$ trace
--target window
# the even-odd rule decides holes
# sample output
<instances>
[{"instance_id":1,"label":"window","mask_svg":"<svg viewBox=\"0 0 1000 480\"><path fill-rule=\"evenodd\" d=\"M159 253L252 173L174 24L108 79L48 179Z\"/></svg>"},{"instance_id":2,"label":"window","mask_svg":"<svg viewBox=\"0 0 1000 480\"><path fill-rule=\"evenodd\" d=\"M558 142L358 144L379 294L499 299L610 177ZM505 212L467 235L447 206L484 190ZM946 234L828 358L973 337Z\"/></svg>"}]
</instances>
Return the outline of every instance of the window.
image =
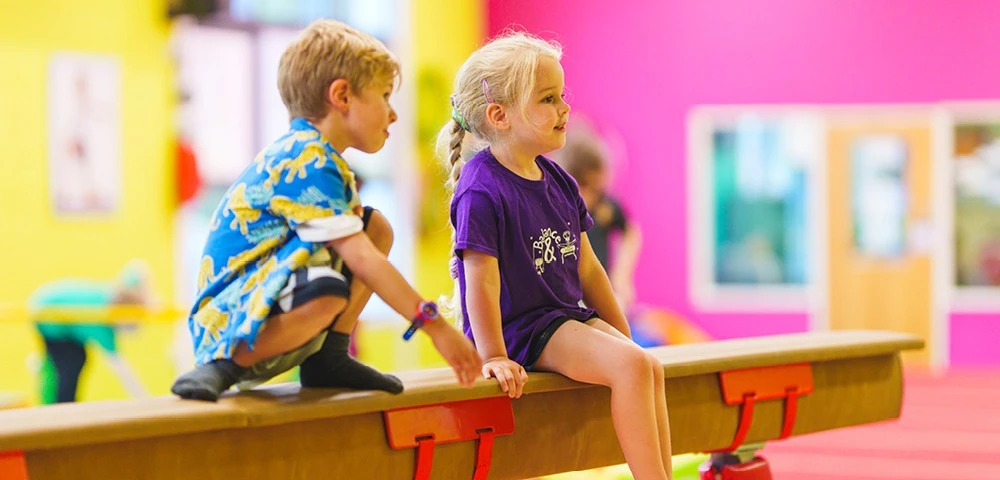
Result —
<instances>
[{"instance_id":1,"label":"window","mask_svg":"<svg viewBox=\"0 0 1000 480\"><path fill-rule=\"evenodd\" d=\"M952 202L950 206L953 223L951 243L948 247L947 259L952 267L947 273L949 277L947 282L954 290L954 309L959 310L983 310L994 311L1000 304L997 287L1000 287L1000 120L986 116L958 115L962 119L949 124L948 164L951 181L949 186Z\"/></svg>"},{"instance_id":2,"label":"window","mask_svg":"<svg viewBox=\"0 0 1000 480\"><path fill-rule=\"evenodd\" d=\"M813 183L824 146L821 120L814 115L792 111L782 112L745 110L703 109L693 115L690 127L691 211L689 215L693 258L691 287L693 300L701 308L710 310L725 309L804 310L808 285L813 274L810 253L816 233L810 213L817 195Z\"/></svg>"}]
</instances>

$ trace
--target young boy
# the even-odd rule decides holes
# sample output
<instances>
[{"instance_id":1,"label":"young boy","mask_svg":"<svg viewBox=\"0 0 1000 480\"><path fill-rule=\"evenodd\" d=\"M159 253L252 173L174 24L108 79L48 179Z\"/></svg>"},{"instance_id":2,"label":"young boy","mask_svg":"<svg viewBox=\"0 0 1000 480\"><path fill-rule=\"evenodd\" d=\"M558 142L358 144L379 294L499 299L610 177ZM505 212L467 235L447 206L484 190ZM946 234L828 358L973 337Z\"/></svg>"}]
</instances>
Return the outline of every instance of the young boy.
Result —
<instances>
[{"instance_id":1,"label":"young boy","mask_svg":"<svg viewBox=\"0 0 1000 480\"><path fill-rule=\"evenodd\" d=\"M385 257L392 243L392 229L380 212L359 204L355 178L339 153L351 147L371 154L382 148L397 117L388 101L399 75L399 63L379 40L339 22L323 20L311 24L285 51L279 63L278 87L292 120L289 132L261 153L229 190L214 213L198 279L198 293L189 321L198 367L178 378L171 390L180 397L213 401L234 384L249 388L299 364L303 387L342 387L402 392L403 386L397 377L381 373L355 360L348 354L349 336L373 290L389 305L425 331L465 386L480 374L481 363L472 343L447 322L437 319L437 305L424 301Z\"/></svg>"}]
</instances>

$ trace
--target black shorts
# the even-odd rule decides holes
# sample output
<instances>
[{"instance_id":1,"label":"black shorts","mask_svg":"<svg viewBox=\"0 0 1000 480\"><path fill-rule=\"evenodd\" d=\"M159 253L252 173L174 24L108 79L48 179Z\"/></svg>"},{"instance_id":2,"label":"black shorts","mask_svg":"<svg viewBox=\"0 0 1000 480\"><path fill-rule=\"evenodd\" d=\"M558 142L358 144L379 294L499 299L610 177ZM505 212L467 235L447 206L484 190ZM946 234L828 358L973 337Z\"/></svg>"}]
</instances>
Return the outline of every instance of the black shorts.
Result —
<instances>
[{"instance_id":1,"label":"black shorts","mask_svg":"<svg viewBox=\"0 0 1000 480\"><path fill-rule=\"evenodd\" d=\"M531 340L528 351L524 367L528 371L533 371L533 368L547 345L553 334L564 324L571 321L577 321L584 323L593 318L598 318L596 314L584 320L562 316L554 319Z\"/></svg>"},{"instance_id":2,"label":"black shorts","mask_svg":"<svg viewBox=\"0 0 1000 480\"><path fill-rule=\"evenodd\" d=\"M348 298L350 294L350 284L352 280L352 274L344 262L336 262L341 268L336 268L331 264L302 266L293 272L284 288L280 292L275 308L279 312L284 313L296 308L322 296L335 296ZM372 214L374 210L371 206L365 206L362 217L364 229L367 229Z\"/></svg>"}]
</instances>

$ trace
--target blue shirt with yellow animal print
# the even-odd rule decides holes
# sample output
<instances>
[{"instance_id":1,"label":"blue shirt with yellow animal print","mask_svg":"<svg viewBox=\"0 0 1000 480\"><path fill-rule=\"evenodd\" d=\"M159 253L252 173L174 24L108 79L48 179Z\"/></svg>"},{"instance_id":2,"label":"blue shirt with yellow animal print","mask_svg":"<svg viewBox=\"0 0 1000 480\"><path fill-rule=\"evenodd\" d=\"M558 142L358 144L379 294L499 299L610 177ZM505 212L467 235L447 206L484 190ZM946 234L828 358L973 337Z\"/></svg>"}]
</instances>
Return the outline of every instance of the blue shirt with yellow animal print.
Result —
<instances>
[{"instance_id":1,"label":"blue shirt with yellow animal print","mask_svg":"<svg viewBox=\"0 0 1000 480\"><path fill-rule=\"evenodd\" d=\"M212 216L209 235L201 262L197 283L198 293L188 321L194 343L196 359L200 365L215 359L231 358L239 341L245 341L251 347L291 273L305 264L314 253L324 247L324 243L304 241L296 233L296 228L310 220L361 213L354 176L343 159L314 126L304 119L294 118L289 132L261 152L225 195Z\"/></svg>"}]
</instances>

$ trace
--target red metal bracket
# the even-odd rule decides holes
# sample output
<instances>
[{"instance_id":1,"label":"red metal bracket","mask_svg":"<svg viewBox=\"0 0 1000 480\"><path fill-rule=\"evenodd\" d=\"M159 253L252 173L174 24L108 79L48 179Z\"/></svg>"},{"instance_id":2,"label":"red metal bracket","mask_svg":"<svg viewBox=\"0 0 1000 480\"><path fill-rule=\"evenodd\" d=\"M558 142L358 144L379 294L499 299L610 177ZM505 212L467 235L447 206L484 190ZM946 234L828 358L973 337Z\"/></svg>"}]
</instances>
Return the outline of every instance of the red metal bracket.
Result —
<instances>
[{"instance_id":1,"label":"red metal bracket","mask_svg":"<svg viewBox=\"0 0 1000 480\"><path fill-rule=\"evenodd\" d=\"M8 452L0 452L0 479L9 480L28 480L28 475L26 463L24 455L22 451L10 451Z\"/></svg>"},{"instance_id":2,"label":"red metal bracket","mask_svg":"<svg viewBox=\"0 0 1000 480\"><path fill-rule=\"evenodd\" d=\"M791 435L796 420L799 397L811 393L814 387L811 364L795 364L778 366L753 368L721 372L720 379L724 402L728 405L743 405L740 421L732 444L721 451L732 451L744 443L752 422L755 404L760 401L779 399L786 399L785 412L782 429L779 439L785 439Z\"/></svg>"},{"instance_id":3,"label":"red metal bracket","mask_svg":"<svg viewBox=\"0 0 1000 480\"><path fill-rule=\"evenodd\" d=\"M495 436L511 435L514 430L514 418L510 397L503 396L397 409L383 412L389 444L392 449L418 448L414 480L428 480L430 476L435 445L478 439L477 457L473 480L486 480L491 464Z\"/></svg>"}]
</instances>

